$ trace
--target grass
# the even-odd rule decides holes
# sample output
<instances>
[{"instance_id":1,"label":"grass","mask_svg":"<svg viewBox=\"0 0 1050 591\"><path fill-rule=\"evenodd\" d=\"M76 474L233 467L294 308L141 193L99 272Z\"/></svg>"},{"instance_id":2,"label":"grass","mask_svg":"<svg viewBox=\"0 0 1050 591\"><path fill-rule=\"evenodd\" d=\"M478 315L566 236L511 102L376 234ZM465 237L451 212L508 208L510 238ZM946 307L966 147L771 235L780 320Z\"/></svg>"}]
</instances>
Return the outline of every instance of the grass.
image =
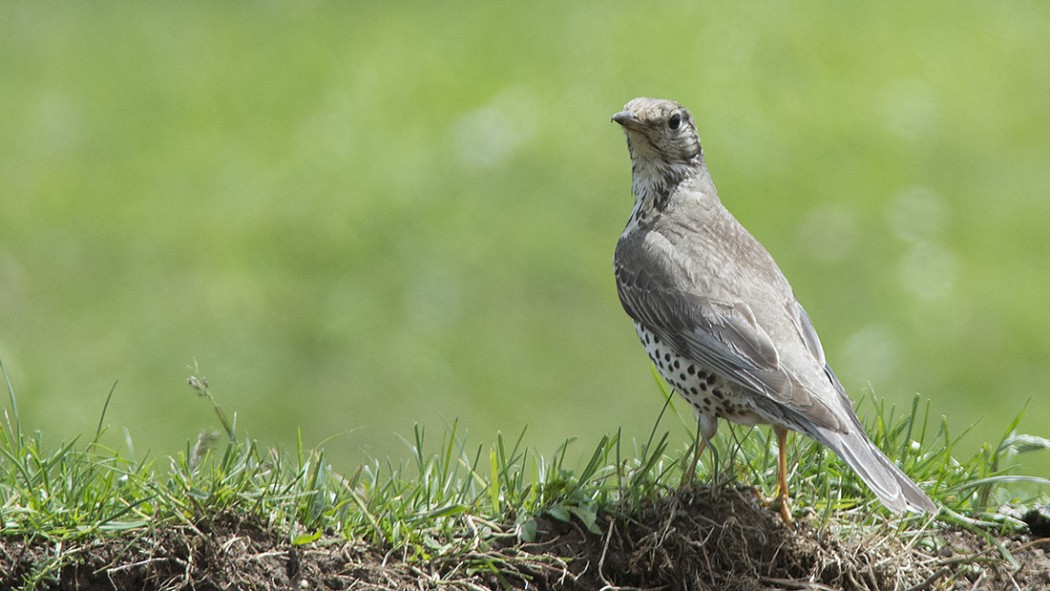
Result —
<instances>
[{"instance_id":1,"label":"grass","mask_svg":"<svg viewBox=\"0 0 1050 591\"><path fill-rule=\"evenodd\" d=\"M305 546L334 539L366 544L412 565L459 565L456 572L510 573L506 555L483 550L532 542L543 520L577 524L597 535L600 513L630 515L655 499L674 495L692 449L671 449L667 429L690 428L691 418L676 416L669 401L647 440L626 442L617 432L589 445L569 440L547 455L526 446L526 432L488 444L472 444L455 423L435 438L418 426L406 443L412 452L408 462L374 459L345 475L332 470L322 448L264 449L243 434L215 399L205 377L194 374L188 384L212 405L223 432L206 431L176 456L135 459L106 445L105 409L93 438L51 444L40 431L26 432L20 420L14 389L8 384L9 403L0 432L0 507L3 537L59 547L100 537L129 538L168 527L192 527L220 517L257 522L282 535L284 545ZM953 457L953 446L962 434L950 431L947 419L931 419L928 406L918 399L903 413L879 403L863 405L861 412L869 416L868 432L944 509L938 517L906 516L898 520L888 514L846 466L816 443L796 436L791 439L792 493L795 513L819 530L880 530L927 542L936 529L961 528L995 536L1023 530L1026 525L1000 508L1046 502L1049 481L1012 474L1018 454L1048 447L1047 440L1014 433L1018 420L1009 425L1001 440L965 461ZM770 496L776 483L776 453L767 429L731 428L716 441L714 458L705 454L701 474L725 486L746 482ZM49 587L64 567L82 558L77 554L57 552L22 579L26 588ZM1037 486L1033 495L1017 485ZM1003 559L1012 560L1008 551L1000 544ZM577 462L575 449L586 451Z\"/></svg>"}]
</instances>

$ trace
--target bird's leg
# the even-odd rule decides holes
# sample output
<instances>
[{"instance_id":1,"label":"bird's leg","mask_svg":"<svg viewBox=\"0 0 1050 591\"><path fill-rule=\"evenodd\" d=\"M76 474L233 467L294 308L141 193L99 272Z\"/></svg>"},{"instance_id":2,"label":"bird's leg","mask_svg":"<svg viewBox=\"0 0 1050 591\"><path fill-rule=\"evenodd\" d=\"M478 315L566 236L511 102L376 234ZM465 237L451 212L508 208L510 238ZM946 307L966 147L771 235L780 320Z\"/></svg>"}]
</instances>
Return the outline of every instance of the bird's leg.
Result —
<instances>
[{"instance_id":1,"label":"bird's leg","mask_svg":"<svg viewBox=\"0 0 1050 591\"><path fill-rule=\"evenodd\" d=\"M778 489L779 513L786 525L790 525L793 523L788 502L787 466L786 457L786 446L788 430L782 427L774 426L773 429L776 435L778 443Z\"/></svg>"},{"instance_id":2,"label":"bird's leg","mask_svg":"<svg viewBox=\"0 0 1050 591\"><path fill-rule=\"evenodd\" d=\"M691 460L684 473L681 482L680 487L684 489L691 485L695 475L697 465L700 459L701 455L707 444L707 438L703 436L701 426L698 424L696 439L694 441L694 453Z\"/></svg>"}]
</instances>

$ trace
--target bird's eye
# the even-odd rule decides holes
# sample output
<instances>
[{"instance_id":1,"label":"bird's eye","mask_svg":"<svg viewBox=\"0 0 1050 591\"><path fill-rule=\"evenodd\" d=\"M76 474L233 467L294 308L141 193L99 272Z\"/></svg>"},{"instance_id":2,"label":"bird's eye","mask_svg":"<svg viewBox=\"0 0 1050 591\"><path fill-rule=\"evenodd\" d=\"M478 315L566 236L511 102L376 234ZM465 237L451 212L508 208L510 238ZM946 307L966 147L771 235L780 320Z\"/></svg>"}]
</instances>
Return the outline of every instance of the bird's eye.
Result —
<instances>
[{"instance_id":1,"label":"bird's eye","mask_svg":"<svg viewBox=\"0 0 1050 591\"><path fill-rule=\"evenodd\" d=\"M681 118L680 114L676 114L672 115L668 122L668 125L671 130L676 130L680 127L681 123Z\"/></svg>"}]
</instances>

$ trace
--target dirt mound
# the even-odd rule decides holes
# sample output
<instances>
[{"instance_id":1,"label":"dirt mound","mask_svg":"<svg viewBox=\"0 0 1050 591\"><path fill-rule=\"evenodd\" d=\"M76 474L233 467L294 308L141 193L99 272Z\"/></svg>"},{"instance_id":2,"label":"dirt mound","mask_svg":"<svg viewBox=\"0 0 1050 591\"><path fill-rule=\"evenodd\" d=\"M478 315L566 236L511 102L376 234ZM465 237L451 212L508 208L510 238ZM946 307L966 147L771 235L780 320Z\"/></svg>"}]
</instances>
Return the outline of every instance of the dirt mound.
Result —
<instances>
[{"instance_id":1,"label":"dirt mound","mask_svg":"<svg viewBox=\"0 0 1050 591\"><path fill-rule=\"evenodd\" d=\"M532 550L577 558L571 564L577 588L625 587L694 590L721 589L751 590L772 588L897 589L922 580L923 572L912 565L913 556L899 548L876 547L864 548L861 542L850 543L822 534L803 524L796 530L785 526L776 513L761 506L749 490L723 489L698 489L667 497L642 508L639 514L602 519L603 535L599 536L568 524L547 521L548 533Z\"/></svg>"},{"instance_id":2,"label":"dirt mound","mask_svg":"<svg viewBox=\"0 0 1050 591\"><path fill-rule=\"evenodd\" d=\"M545 580L547 589L780 590L840 590L1013 589L1050 590L1050 540L1002 539L993 541L981 535L967 531L929 530L918 541L891 531L870 531L861 536L834 529L818 530L806 522L788 528L773 510L763 507L749 489L714 489L703 487L668 496L617 517L601 516L598 526L604 534L594 534L577 525L545 519L541 540L523 548L542 554L571 557L567 575ZM997 547L998 542L1018 563L1012 566Z\"/></svg>"},{"instance_id":3,"label":"dirt mound","mask_svg":"<svg viewBox=\"0 0 1050 591\"><path fill-rule=\"evenodd\" d=\"M292 546L281 533L251 521L221 517L189 525L154 528L119 537L102 537L77 542L27 541L20 538L0 539L0 589L18 588L33 582L45 589L298 589L309 590L380 589L580 589L623 588L681 590L734 589L888 590L893 589L1050 589L1050 561L1038 544L1016 540L998 540L1018 558L1019 569L1003 561L993 543L968 532L931 530L921 544L906 545L904 537L881 531L858 537L801 524L797 529L788 528L747 490L699 488L598 518L596 526L603 533L592 533L578 523L539 518L535 543L480 547L464 555L436 560L407 560L399 553L330 537L306 546Z\"/></svg>"}]
</instances>

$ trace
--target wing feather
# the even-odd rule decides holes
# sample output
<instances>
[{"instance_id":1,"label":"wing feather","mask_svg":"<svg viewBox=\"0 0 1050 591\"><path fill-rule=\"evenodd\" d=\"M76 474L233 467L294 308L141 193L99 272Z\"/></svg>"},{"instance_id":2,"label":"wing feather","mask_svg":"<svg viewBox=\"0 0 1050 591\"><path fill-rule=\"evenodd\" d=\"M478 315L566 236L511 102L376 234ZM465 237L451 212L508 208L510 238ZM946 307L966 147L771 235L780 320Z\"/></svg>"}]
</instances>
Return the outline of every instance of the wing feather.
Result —
<instances>
[{"instance_id":1,"label":"wing feather","mask_svg":"<svg viewBox=\"0 0 1050 591\"><path fill-rule=\"evenodd\" d=\"M615 264L619 297L627 314L650 330L679 353L725 378L766 399L756 401L757 407L788 424L797 423L788 416L794 413L803 414L812 422L833 430L848 428L834 408L811 394L801 382L792 367L785 367L776 343L757 317L753 309L740 298L715 299L704 288L703 271L690 267L689 258L680 255L669 240L657 232L651 231L629 243L621 242L617 248ZM823 354L815 331L801 307L794 303L798 311L791 310L799 341L807 357L811 356L816 372L823 374Z\"/></svg>"},{"instance_id":2,"label":"wing feather","mask_svg":"<svg viewBox=\"0 0 1050 591\"><path fill-rule=\"evenodd\" d=\"M765 384L763 377L780 371L780 359L774 342L758 323L752 310L746 303L718 301L698 294L696 290L676 278L688 275L682 272L675 273L667 266L675 261L670 243L658 234L652 233L649 241L651 249L617 248L617 286L622 305L627 313L677 349L679 353L750 389L765 391L776 384Z\"/></svg>"}]
</instances>

